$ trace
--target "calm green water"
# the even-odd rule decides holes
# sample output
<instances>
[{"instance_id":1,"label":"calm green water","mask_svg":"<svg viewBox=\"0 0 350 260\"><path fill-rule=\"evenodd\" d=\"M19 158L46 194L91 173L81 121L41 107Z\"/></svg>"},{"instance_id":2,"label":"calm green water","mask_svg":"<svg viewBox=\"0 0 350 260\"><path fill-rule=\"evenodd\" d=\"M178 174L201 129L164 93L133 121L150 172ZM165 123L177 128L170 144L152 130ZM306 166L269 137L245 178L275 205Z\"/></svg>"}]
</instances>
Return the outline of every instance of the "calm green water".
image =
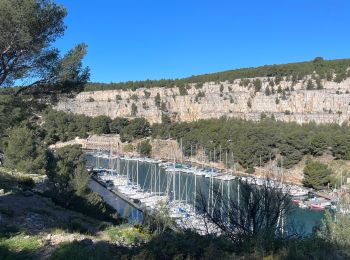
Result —
<instances>
[{"instance_id":1,"label":"calm green water","mask_svg":"<svg viewBox=\"0 0 350 260\"><path fill-rule=\"evenodd\" d=\"M145 190L167 193L171 199L175 198L189 203L194 204L194 197L195 185L197 193L201 192L207 197L210 179L192 174L182 173L168 173L162 168L155 164L144 162L138 162L139 173L138 178L138 184ZM302 209L298 207L294 207L291 213L286 220L293 224L293 229L306 234L312 232L313 227L319 224L324 215L324 211L315 211L307 209ZM93 182L92 189L97 192L100 193L111 206L115 207L122 216L127 213L131 222L136 221L141 221L142 217L139 211L133 208L128 204L98 184ZM137 179L137 162L133 161L119 160L119 168L116 160L111 168L116 170L120 170L120 174L127 175L127 172L134 183ZM237 180L228 181L214 180L214 185L222 185L223 189L223 193L227 198L228 190L230 190L230 198L237 196ZM98 165L103 168L109 168L109 160L101 158L96 159L93 155L87 154L87 165L91 167Z\"/></svg>"}]
</instances>

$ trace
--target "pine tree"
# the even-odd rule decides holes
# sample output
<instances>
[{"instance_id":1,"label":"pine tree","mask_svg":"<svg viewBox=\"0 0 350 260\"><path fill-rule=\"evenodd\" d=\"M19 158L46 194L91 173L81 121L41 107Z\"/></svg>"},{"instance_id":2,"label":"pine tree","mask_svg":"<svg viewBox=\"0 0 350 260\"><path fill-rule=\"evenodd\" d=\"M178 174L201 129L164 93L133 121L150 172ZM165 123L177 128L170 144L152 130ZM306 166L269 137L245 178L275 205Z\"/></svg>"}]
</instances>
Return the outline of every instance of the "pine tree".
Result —
<instances>
[{"instance_id":1,"label":"pine tree","mask_svg":"<svg viewBox=\"0 0 350 260\"><path fill-rule=\"evenodd\" d=\"M265 89L265 95L267 96L271 95L271 92L269 87L267 86Z\"/></svg>"},{"instance_id":2,"label":"pine tree","mask_svg":"<svg viewBox=\"0 0 350 260\"><path fill-rule=\"evenodd\" d=\"M329 182L329 178L331 174L331 170L326 165L316 161L313 161L309 160L307 162L303 172L304 172L304 177L303 182L304 186L313 188L318 189L320 189L326 186Z\"/></svg>"}]
</instances>

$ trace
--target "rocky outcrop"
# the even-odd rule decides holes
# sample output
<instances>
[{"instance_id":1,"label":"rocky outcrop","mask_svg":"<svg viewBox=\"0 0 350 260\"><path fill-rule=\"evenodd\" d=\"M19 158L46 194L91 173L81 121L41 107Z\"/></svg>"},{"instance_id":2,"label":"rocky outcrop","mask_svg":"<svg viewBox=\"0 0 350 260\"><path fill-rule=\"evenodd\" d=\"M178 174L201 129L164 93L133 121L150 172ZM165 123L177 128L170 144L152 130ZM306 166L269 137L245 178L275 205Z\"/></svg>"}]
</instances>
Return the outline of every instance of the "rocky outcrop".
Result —
<instances>
[{"instance_id":1,"label":"rocky outcrop","mask_svg":"<svg viewBox=\"0 0 350 260\"><path fill-rule=\"evenodd\" d=\"M279 85L273 87L273 94L264 91L268 87L271 91L272 87L267 78L259 78L262 83L261 90L257 91L252 82L247 86L243 86L238 79L233 82L207 82L200 87L195 84L188 84L184 93L177 88L158 88L130 90L114 90L87 92L82 92L74 98L61 99L55 109L92 116L106 115L112 118L121 117L144 117L152 123L161 122L162 114L166 114L174 121L192 121L203 119L226 117L239 118L249 120L259 120L263 117L273 117L277 120L288 122L307 123L305 122L350 124L350 78L340 83L325 80L321 82L323 89L313 90L307 90L307 80L301 81L294 84L290 81L282 80Z\"/></svg>"}]
</instances>

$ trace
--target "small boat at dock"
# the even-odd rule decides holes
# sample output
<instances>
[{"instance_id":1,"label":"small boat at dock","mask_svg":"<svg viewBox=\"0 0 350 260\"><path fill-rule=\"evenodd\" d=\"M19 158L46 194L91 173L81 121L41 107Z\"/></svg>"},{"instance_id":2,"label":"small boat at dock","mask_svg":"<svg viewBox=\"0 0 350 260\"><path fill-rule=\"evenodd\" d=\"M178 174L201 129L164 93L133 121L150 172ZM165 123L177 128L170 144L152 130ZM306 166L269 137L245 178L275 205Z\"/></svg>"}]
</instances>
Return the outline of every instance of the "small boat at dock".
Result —
<instances>
[{"instance_id":1,"label":"small boat at dock","mask_svg":"<svg viewBox=\"0 0 350 260\"><path fill-rule=\"evenodd\" d=\"M311 204L310 207L311 209L318 210L324 210L325 208L326 207L321 204Z\"/></svg>"}]
</instances>

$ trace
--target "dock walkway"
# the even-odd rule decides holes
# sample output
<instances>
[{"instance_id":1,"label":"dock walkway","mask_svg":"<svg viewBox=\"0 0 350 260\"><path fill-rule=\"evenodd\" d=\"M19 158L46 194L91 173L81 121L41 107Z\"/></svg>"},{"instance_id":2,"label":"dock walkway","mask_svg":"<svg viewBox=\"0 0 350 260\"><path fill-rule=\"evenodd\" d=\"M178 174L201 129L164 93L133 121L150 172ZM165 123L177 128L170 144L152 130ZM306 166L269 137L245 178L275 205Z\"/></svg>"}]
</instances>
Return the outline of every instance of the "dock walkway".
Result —
<instances>
[{"instance_id":1,"label":"dock walkway","mask_svg":"<svg viewBox=\"0 0 350 260\"><path fill-rule=\"evenodd\" d=\"M104 182L93 176L91 176L92 179L109 190L114 194L132 206L138 210L142 212L146 211L145 210L145 208L141 205L137 203L135 203L133 199L129 198L122 193L117 190L118 189L112 188L108 188Z\"/></svg>"}]
</instances>

